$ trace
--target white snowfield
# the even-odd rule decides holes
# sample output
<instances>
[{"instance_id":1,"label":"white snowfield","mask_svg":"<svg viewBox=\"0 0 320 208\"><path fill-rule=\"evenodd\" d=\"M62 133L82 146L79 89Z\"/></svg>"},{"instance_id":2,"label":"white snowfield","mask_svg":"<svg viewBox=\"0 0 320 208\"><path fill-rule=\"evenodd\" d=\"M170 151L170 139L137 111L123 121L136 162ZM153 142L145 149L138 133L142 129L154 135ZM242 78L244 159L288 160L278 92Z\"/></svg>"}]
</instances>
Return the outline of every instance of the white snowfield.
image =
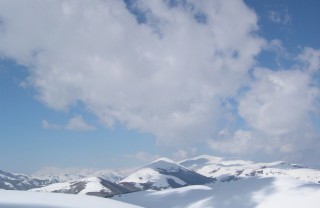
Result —
<instances>
[{"instance_id":1,"label":"white snowfield","mask_svg":"<svg viewBox=\"0 0 320 208\"><path fill-rule=\"evenodd\" d=\"M96 177L92 177L88 178L85 178L78 181L74 181L61 183L56 183L40 188L31 189L30 191L41 192L54 192L63 190L67 190L71 189L71 186L76 182L85 182L86 184L84 189L79 192L79 194L86 194L92 192L102 192L100 191L107 192L111 192L111 190L110 190L105 187L101 185L101 179L100 179Z\"/></svg>"},{"instance_id":2,"label":"white snowfield","mask_svg":"<svg viewBox=\"0 0 320 208\"><path fill-rule=\"evenodd\" d=\"M90 196L80 195L63 194L49 193L42 193L23 191L18 191L0 190L0 208L141 208L141 207L109 199Z\"/></svg>"},{"instance_id":3,"label":"white snowfield","mask_svg":"<svg viewBox=\"0 0 320 208\"><path fill-rule=\"evenodd\" d=\"M288 163L283 161L278 161L266 163L257 163L247 160L242 160L235 158L227 158L215 157L207 155L202 155L197 157L178 162L180 164L205 176L215 178L220 181L231 176L235 176L240 179L243 178L252 177L253 175L268 176L289 176L295 179L309 183L320 183L320 171L318 170L306 168L305 166L301 165Z\"/></svg>"},{"instance_id":4,"label":"white snowfield","mask_svg":"<svg viewBox=\"0 0 320 208\"><path fill-rule=\"evenodd\" d=\"M186 169L186 168L175 162L167 158L161 158L157 160L156 160L150 164L140 169L129 175L129 176L119 182L125 183L127 182L131 183L135 183L136 188L142 188L144 187L140 184L148 183L152 183L153 186L161 189L165 188L170 187L168 180L172 180L176 183L180 185L186 185L186 182L174 176L159 173L157 170L161 169L167 171L168 173L177 172L181 169Z\"/></svg>"},{"instance_id":5,"label":"white snowfield","mask_svg":"<svg viewBox=\"0 0 320 208\"><path fill-rule=\"evenodd\" d=\"M153 182L153 186L160 187L167 187L169 186L168 179L172 179L173 180L177 183L181 185L185 185L186 183L178 178L173 176L165 175L163 175L154 170L150 168L144 168L142 169L137 171L121 181L122 182L133 182L137 183L136 187L140 185L137 184L141 183Z\"/></svg>"},{"instance_id":6,"label":"white snowfield","mask_svg":"<svg viewBox=\"0 0 320 208\"><path fill-rule=\"evenodd\" d=\"M229 182L219 182L208 185L198 185L160 191L147 191L132 193L114 197L113 199L150 208L320 208L320 185L318 184L306 183L287 176L277 176L275 177L255 177Z\"/></svg>"}]
</instances>

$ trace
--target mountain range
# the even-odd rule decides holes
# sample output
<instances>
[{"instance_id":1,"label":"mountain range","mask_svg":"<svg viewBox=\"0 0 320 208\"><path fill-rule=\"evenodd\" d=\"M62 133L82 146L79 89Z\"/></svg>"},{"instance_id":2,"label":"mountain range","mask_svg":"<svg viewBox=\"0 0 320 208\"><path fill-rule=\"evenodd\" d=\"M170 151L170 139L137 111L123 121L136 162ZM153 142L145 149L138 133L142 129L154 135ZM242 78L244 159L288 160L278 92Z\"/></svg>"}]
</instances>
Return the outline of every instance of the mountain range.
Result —
<instances>
[{"instance_id":1,"label":"mountain range","mask_svg":"<svg viewBox=\"0 0 320 208\"><path fill-rule=\"evenodd\" d=\"M51 181L48 179L41 179L33 178L29 176L21 174L17 174L8 172L6 171L0 170L0 189L11 190L26 190L38 187L42 187L58 181Z\"/></svg>"},{"instance_id":2,"label":"mountain range","mask_svg":"<svg viewBox=\"0 0 320 208\"><path fill-rule=\"evenodd\" d=\"M47 179L51 181L64 182L79 180L89 177L97 177L113 182L117 182L124 178L137 169L138 168L130 168L117 170L109 169L92 169L70 168L65 168L49 167L45 167L35 172L31 175L33 178L42 179Z\"/></svg>"},{"instance_id":3,"label":"mountain range","mask_svg":"<svg viewBox=\"0 0 320 208\"><path fill-rule=\"evenodd\" d=\"M161 158L145 166L138 169L134 169L118 171L108 170L93 170L87 169L83 170L75 169L68 169L46 168L36 172L30 176L19 174L10 173L5 171L0 171L0 189L17 190L29 190L35 192L49 192L78 194L93 195L103 197L108 197L146 190L159 191L169 189L176 189L189 186L223 183L234 181L244 180L252 178L279 177L286 177L304 184L320 184L320 171L315 169L310 169L305 166L281 161L266 163L259 163L237 158L229 158L215 157L206 155L196 157L177 162L171 160L167 158Z\"/></svg>"}]
</instances>

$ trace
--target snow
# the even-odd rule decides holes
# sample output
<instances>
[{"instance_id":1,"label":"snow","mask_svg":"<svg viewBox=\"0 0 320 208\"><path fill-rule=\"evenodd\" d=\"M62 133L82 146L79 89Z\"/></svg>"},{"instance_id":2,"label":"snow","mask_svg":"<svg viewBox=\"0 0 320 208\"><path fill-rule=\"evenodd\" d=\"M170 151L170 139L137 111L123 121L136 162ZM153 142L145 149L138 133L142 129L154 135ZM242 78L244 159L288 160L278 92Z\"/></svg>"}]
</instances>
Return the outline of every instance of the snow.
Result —
<instances>
[{"instance_id":1,"label":"snow","mask_svg":"<svg viewBox=\"0 0 320 208\"><path fill-rule=\"evenodd\" d=\"M278 161L267 163L256 163L246 160L241 160L237 158L221 158L204 155L198 157L183 161L179 164L167 158L161 158L131 174L120 182L135 183L135 186L142 189L147 187L150 190L118 195L112 198L116 200L149 208L249 208L276 208L285 207L296 208L301 207L316 208L320 208L320 171L307 168L301 165L293 164L282 161ZM110 192L112 191L102 185L102 179L95 177L91 177L73 181L53 184L40 188L34 189L29 194L25 192L6 192L0 191L0 207L16 208L21 207L50 208L67 207L65 208L78 207L109 207L116 208L121 207L125 208L133 206L116 204L121 202L117 202L102 198L102 202L98 197L82 198L85 194L92 193ZM171 186L168 182L174 181L182 186L187 185L187 180L178 178L181 172L190 173L189 168L203 175L217 179L217 182L210 184L189 186L173 189L165 189ZM53 192L57 191L68 192L69 189L77 190L80 195L56 194L35 193L38 192ZM13 177L10 173L3 172L2 176ZM27 183L24 179L21 183ZM5 182L2 184L10 185ZM18 177L24 177L22 174ZM186 168L180 164L187 166Z\"/></svg>"},{"instance_id":2,"label":"snow","mask_svg":"<svg viewBox=\"0 0 320 208\"><path fill-rule=\"evenodd\" d=\"M44 187L32 189L29 191L42 192L53 192L63 189L69 189L71 185L71 182L66 182L62 183L57 183L49 185Z\"/></svg>"},{"instance_id":3,"label":"snow","mask_svg":"<svg viewBox=\"0 0 320 208\"><path fill-rule=\"evenodd\" d=\"M13 185L7 182L4 182L4 184L13 189L15 187Z\"/></svg>"},{"instance_id":4,"label":"snow","mask_svg":"<svg viewBox=\"0 0 320 208\"><path fill-rule=\"evenodd\" d=\"M107 192L112 192L101 184L101 179L100 179L96 177L92 177L88 178L82 179L78 181L74 181L61 183L57 183L53 184L43 187L39 188L31 189L31 191L40 192L55 192L63 190L67 190L71 189L71 186L76 182L85 182L85 188L78 193L81 194L86 194L90 192L102 192L100 191Z\"/></svg>"},{"instance_id":5,"label":"snow","mask_svg":"<svg viewBox=\"0 0 320 208\"><path fill-rule=\"evenodd\" d=\"M159 162L163 162L162 161L164 162L171 163L176 163L174 161L168 158L164 157L158 159L154 161L152 162L154 163Z\"/></svg>"},{"instance_id":6,"label":"snow","mask_svg":"<svg viewBox=\"0 0 320 208\"><path fill-rule=\"evenodd\" d=\"M0 208L27 208L25 207L34 208L93 208L91 207L98 208L103 208L107 207L114 208L139 208L138 206L132 205L125 203L109 199L102 198L90 196L80 195L61 194L51 193L41 193L22 191L16 191L0 190Z\"/></svg>"},{"instance_id":7,"label":"snow","mask_svg":"<svg viewBox=\"0 0 320 208\"><path fill-rule=\"evenodd\" d=\"M202 155L200 156L185 160L179 162L179 164L188 168L195 171L199 170L199 169L209 165L210 166L216 165L219 166L238 166L249 165L254 164L254 162L247 160L241 160L237 158L229 158L215 157L207 155Z\"/></svg>"},{"instance_id":8,"label":"snow","mask_svg":"<svg viewBox=\"0 0 320 208\"><path fill-rule=\"evenodd\" d=\"M155 191L150 194L151 195L160 196L164 196L172 194L180 193L182 194L187 191L196 190L209 190L213 189L209 187L204 185L195 185L191 186L188 186L180 188L174 189L169 189L161 191Z\"/></svg>"},{"instance_id":9,"label":"snow","mask_svg":"<svg viewBox=\"0 0 320 208\"><path fill-rule=\"evenodd\" d=\"M230 182L220 182L207 185L188 186L181 188L159 191L147 191L132 193L114 197L112 198L120 201L127 202L150 208L230 208L285 208L289 207L294 208L308 207L309 208L319 208L320 202L320 185L302 182L287 176L279 176L275 177L252 177Z\"/></svg>"},{"instance_id":10,"label":"snow","mask_svg":"<svg viewBox=\"0 0 320 208\"><path fill-rule=\"evenodd\" d=\"M152 183L152 187L160 188L161 189L171 187L167 180L173 180L174 182L183 186L188 184L183 180L178 177L171 175L171 173L175 173L180 171L185 172L190 172L190 170L171 160L166 158L161 158L157 160L133 173L126 178L120 181L120 183L137 183L134 185L138 188L143 188L142 184Z\"/></svg>"},{"instance_id":11,"label":"snow","mask_svg":"<svg viewBox=\"0 0 320 208\"><path fill-rule=\"evenodd\" d=\"M220 180L228 179L228 177L235 177L238 179L252 177L252 175L273 176L285 175L305 182L320 183L320 171L318 170L309 169L302 165L296 164L291 164L287 162L283 161L278 161L266 163L255 163L251 161L247 160L242 160L234 158L219 158L206 155L203 155L180 162L180 164L184 165L200 174Z\"/></svg>"},{"instance_id":12,"label":"snow","mask_svg":"<svg viewBox=\"0 0 320 208\"><path fill-rule=\"evenodd\" d=\"M310 169L306 168L292 169L284 169L270 168L267 168L263 169L263 174L266 175L286 175L298 180L306 182L315 183L320 183L320 171L318 170Z\"/></svg>"},{"instance_id":13,"label":"snow","mask_svg":"<svg viewBox=\"0 0 320 208\"><path fill-rule=\"evenodd\" d=\"M172 179L177 183L181 185L185 185L186 183L180 179L176 177L167 175L163 175L151 168L143 168L128 176L128 177L121 181L122 182L132 182L140 184L151 182L154 184L152 185L160 188L170 187L167 181L167 179Z\"/></svg>"},{"instance_id":14,"label":"snow","mask_svg":"<svg viewBox=\"0 0 320 208\"><path fill-rule=\"evenodd\" d=\"M227 166L236 165L244 165L253 164L253 162L248 160L224 160L219 162L221 163L219 164Z\"/></svg>"},{"instance_id":15,"label":"snow","mask_svg":"<svg viewBox=\"0 0 320 208\"><path fill-rule=\"evenodd\" d=\"M148 167L154 169L164 169L169 172L176 172L180 170L178 169L186 169L186 168L175 162L167 158L161 158L157 160L156 160L150 164L145 167Z\"/></svg>"},{"instance_id":16,"label":"snow","mask_svg":"<svg viewBox=\"0 0 320 208\"><path fill-rule=\"evenodd\" d=\"M92 178L87 178L85 181L89 182L87 183L85 188L78 193L81 194L86 194L92 192L112 192L110 191L112 190L108 189L101 184L101 180L100 179L95 177L90 177Z\"/></svg>"}]
</instances>

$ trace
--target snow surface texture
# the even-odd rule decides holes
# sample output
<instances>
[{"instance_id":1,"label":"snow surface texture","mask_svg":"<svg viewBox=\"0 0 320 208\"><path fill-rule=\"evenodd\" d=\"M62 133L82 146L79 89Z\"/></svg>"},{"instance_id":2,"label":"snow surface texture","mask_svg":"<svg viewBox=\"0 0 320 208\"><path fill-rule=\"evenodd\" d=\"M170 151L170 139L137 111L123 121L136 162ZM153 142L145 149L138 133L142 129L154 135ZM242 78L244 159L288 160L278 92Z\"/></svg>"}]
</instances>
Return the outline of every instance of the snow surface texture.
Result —
<instances>
[{"instance_id":1,"label":"snow surface texture","mask_svg":"<svg viewBox=\"0 0 320 208\"><path fill-rule=\"evenodd\" d=\"M312 208L320 208L320 185L316 184L306 183L287 176L274 176L272 177L253 177L235 181L227 182L219 182L208 185L197 185L184 187L175 189L171 189L160 191L146 191L127 194L113 197L113 199L139 205L148 208L235 208L299 208L303 207Z\"/></svg>"},{"instance_id":2,"label":"snow surface texture","mask_svg":"<svg viewBox=\"0 0 320 208\"><path fill-rule=\"evenodd\" d=\"M162 190L160 189L175 188L190 185L196 185L208 183L213 181L213 179L207 177L190 170L171 160L166 158L160 158L152 163L138 170L130 175L126 178L120 181L120 183L130 183L135 185L135 187L146 190L147 189Z\"/></svg>"},{"instance_id":3,"label":"snow surface texture","mask_svg":"<svg viewBox=\"0 0 320 208\"><path fill-rule=\"evenodd\" d=\"M178 178L173 176L165 175L161 174L158 172L150 168L145 168L143 169L142 169L129 176L122 181L121 180L122 183L127 182L129 182L136 183L139 188L143 188L140 184L152 183L153 188L154 187L163 188L170 187L170 184L168 183L168 179L172 179L173 180L178 184L184 186L182 185L186 185L186 183Z\"/></svg>"},{"instance_id":4,"label":"snow surface texture","mask_svg":"<svg viewBox=\"0 0 320 208\"><path fill-rule=\"evenodd\" d=\"M92 178L87 178L79 180L80 182L84 182L85 184L83 188L77 193L81 194L85 194L91 192L101 192L99 191L111 192L110 190L105 187L101 185L101 179L100 179L96 177L90 177ZM33 189L30 191L41 192L57 192L61 190L69 190L73 184L77 182L78 181L73 181L75 182L71 182L57 183L53 184L40 188Z\"/></svg>"},{"instance_id":5,"label":"snow surface texture","mask_svg":"<svg viewBox=\"0 0 320 208\"><path fill-rule=\"evenodd\" d=\"M108 197L113 196L114 199L150 208L171 208L247 208L278 208L297 207L320 208L320 170L310 169L302 165L292 164L283 161L279 161L267 163L258 163L237 158L222 158L203 155L198 157L182 161L178 163L168 159L164 158L159 159L148 165L134 172L119 183L115 183L96 177L85 178L74 181L62 183L58 183L35 189L32 191L49 192L55 192L72 193L82 195L92 195L104 197ZM3 187L7 189L6 182L15 185L29 178L23 175L11 174L7 172L0 172L0 181ZM14 207L10 205L1 207ZM0 200L3 197L0 192ZM146 190L138 192L140 190ZM33 205L31 207L37 207Z\"/></svg>"},{"instance_id":6,"label":"snow surface texture","mask_svg":"<svg viewBox=\"0 0 320 208\"><path fill-rule=\"evenodd\" d=\"M0 208L109 208L139 208L139 206L132 205L125 203L113 200L96 197L65 194L44 193L40 193L23 191L18 191L0 190Z\"/></svg>"},{"instance_id":7,"label":"snow surface texture","mask_svg":"<svg viewBox=\"0 0 320 208\"><path fill-rule=\"evenodd\" d=\"M312 169L306 168L305 166L296 164L292 164L282 161L278 161L267 163L256 163L251 161L245 160L241 160L237 158L227 158L215 157L206 155L202 155L194 158L188 159L178 163L202 175L213 178L217 179L219 181L225 181L236 180L251 177L256 175L265 176L279 176L284 175L289 176L295 179L309 183L320 183L320 171Z\"/></svg>"},{"instance_id":8,"label":"snow surface texture","mask_svg":"<svg viewBox=\"0 0 320 208\"><path fill-rule=\"evenodd\" d=\"M55 183L44 187L32 189L29 191L42 192L50 192L61 193L78 194L82 194L98 196L103 197L109 197L115 195L137 191L137 189L128 188L124 185L115 183L96 177L92 177L88 178L84 178L84 179L67 182L59 183Z\"/></svg>"}]
</instances>

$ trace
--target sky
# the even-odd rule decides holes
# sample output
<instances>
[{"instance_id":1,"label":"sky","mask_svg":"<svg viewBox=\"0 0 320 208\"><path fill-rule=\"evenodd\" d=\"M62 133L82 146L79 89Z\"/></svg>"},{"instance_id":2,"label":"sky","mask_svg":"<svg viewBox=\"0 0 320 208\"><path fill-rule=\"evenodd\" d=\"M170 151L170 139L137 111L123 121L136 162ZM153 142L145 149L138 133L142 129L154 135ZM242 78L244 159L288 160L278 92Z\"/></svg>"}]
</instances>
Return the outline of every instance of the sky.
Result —
<instances>
[{"instance_id":1,"label":"sky","mask_svg":"<svg viewBox=\"0 0 320 208\"><path fill-rule=\"evenodd\" d=\"M165 0L161 1L133 0L95 0L19 1L1 0L0 8L0 169L29 174L43 167L120 168L141 166L161 156L179 160L202 154L230 157L238 157L259 161L284 160L319 168L320 144L320 40L320 29L317 25L320 15L320 2L315 0L300 1L296 0L227 0Z\"/></svg>"}]
</instances>

